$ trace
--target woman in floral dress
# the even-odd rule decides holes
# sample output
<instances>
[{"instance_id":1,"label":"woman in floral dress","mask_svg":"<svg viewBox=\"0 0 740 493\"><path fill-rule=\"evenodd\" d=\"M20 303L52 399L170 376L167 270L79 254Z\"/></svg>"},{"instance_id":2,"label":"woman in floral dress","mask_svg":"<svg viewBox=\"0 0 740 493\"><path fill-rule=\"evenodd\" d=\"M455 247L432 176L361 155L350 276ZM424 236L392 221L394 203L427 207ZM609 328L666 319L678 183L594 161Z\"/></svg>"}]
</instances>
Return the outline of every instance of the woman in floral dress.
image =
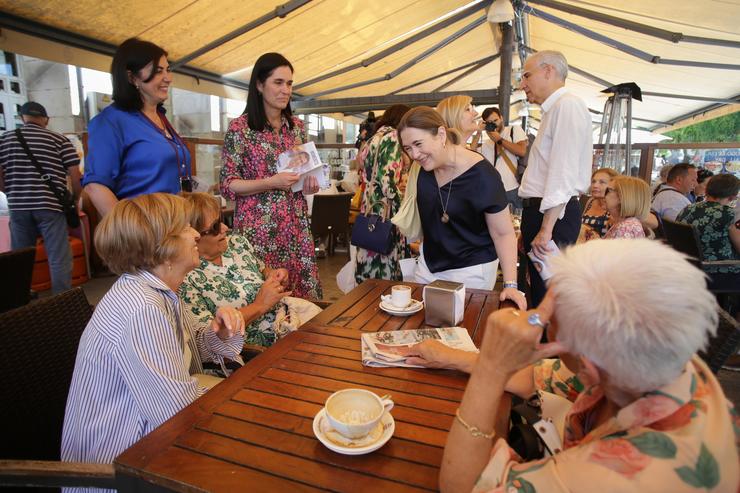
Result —
<instances>
[{"instance_id":1,"label":"woman in floral dress","mask_svg":"<svg viewBox=\"0 0 740 493\"><path fill-rule=\"evenodd\" d=\"M303 123L292 115L289 104L292 91L293 68L289 61L278 53L266 53L258 59L252 71L246 109L243 115L233 120L225 137L223 149L223 165L220 178L222 195L235 201L234 222L235 230L246 235L256 254L270 268L284 267L288 270L290 288L296 297L320 299L322 294L315 258L313 240L311 236L307 205L304 195L318 192L317 180L312 177L306 178L302 192L291 192L291 186L299 180L299 174L287 172L277 173L277 159L280 154L307 141Z\"/></svg>"},{"instance_id":2,"label":"woman in floral dress","mask_svg":"<svg viewBox=\"0 0 740 493\"><path fill-rule=\"evenodd\" d=\"M377 130L368 144L363 149L358 160L363 164L359 174L361 186L365 186L360 210L361 214L377 214L388 220L398 211L402 201L402 184L405 184L410 165L401 149L395 128L402 117L410 108L405 105L393 105L386 110L376 125ZM410 253L405 237L394 226L392 230L393 240L393 250L387 255L361 248L357 248L355 277L358 284L369 278L402 281L402 275L399 260L409 257Z\"/></svg>"},{"instance_id":3,"label":"woman in floral dress","mask_svg":"<svg viewBox=\"0 0 740 493\"><path fill-rule=\"evenodd\" d=\"M214 196L204 193L185 193L184 197L189 203L189 223L201 235L197 242L200 264L188 273L180 287L179 293L187 308L200 322L210 322L219 306L230 306L239 310L246 323L244 341L246 345L270 346L279 338L296 329L319 312L320 308L306 300L293 297L287 288L288 272L284 268L268 269L254 254L254 250L243 234L228 234L228 228L221 222L220 205Z\"/></svg>"}]
</instances>

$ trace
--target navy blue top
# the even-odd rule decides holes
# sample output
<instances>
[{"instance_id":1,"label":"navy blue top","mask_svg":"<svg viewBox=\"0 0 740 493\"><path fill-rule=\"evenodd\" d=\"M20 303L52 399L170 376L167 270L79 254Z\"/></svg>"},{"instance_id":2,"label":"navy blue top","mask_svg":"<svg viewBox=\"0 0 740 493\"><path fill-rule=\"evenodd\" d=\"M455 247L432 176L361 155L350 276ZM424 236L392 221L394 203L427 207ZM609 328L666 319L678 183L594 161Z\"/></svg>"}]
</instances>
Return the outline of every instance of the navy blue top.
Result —
<instances>
[{"instance_id":1,"label":"navy blue top","mask_svg":"<svg viewBox=\"0 0 740 493\"><path fill-rule=\"evenodd\" d=\"M191 176L191 158L186 146L179 137L169 138L146 117L139 111L130 112L119 109L115 104L109 106L89 122L88 153L85 160L85 169L82 184L98 183L107 187L120 199L156 192L180 193L180 176Z\"/></svg>"},{"instance_id":2,"label":"navy blue top","mask_svg":"<svg viewBox=\"0 0 740 493\"><path fill-rule=\"evenodd\" d=\"M424 258L429 269L433 273L451 269L462 268L489 262L498 259L485 219L485 213L498 213L507 206L505 190L499 173L487 160L483 159L468 170L439 189L433 172L420 170L417 185L417 202L422 222ZM450 219L446 224L441 221L443 210L440 200L440 192L442 201L447 204L446 212Z\"/></svg>"}]
</instances>

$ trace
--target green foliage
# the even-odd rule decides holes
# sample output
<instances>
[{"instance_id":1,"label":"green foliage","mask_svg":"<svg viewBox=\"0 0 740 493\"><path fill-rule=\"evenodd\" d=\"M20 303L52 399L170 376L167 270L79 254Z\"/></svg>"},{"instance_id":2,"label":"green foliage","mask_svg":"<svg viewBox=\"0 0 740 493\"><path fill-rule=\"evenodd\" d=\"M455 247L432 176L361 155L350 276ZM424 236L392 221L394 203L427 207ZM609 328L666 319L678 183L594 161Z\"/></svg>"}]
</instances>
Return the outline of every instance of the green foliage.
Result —
<instances>
[{"instance_id":1,"label":"green foliage","mask_svg":"<svg viewBox=\"0 0 740 493\"><path fill-rule=\"evenodd\" d=\"M734 113L664 133L673 139L672 143L713 142L736 142L740 141L740 111Z\"/></svg>"}]
</instances>

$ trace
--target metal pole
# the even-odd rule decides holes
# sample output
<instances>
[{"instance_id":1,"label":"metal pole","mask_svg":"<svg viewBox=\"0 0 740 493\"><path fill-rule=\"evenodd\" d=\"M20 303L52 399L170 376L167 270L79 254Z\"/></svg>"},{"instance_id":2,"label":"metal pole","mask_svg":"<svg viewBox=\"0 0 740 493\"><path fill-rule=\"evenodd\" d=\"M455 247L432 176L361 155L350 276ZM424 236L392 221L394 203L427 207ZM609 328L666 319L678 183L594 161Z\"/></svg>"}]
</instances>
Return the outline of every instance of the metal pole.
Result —
<instances>
[{"instance_id":1,"label":"metal pole","mask_svg":"<svg viewBox=\"0 0 740 493\"><path fill-rule=\"evenodd\" d=\"M460 74L456 76L451 79L433 90L432 92L439 92L447 88L471 74L475 72L495 59L499 57L499 54L497 54L492 57L487 57L492 59L484 62L480 62L464 71Z\"/></svg>"},{"instance_id":2,"label":"metal pole","mask_svg":"<svg viewBox=\"0 0 740 493\"><path fill-rule=\"evenodd\" d=\"M503 123L506 126L509 122L511 88L512 66L512 61L514 45L514 31L511 22L499 23L502 33L501 60L500 69L499 94L499 109L501 112Z\"/></svg>"},{"instance_id":3,"label":"metal pole","mask_svg":"<svg viewBox=\"0 0 740 493\"><path fill-rule=\"evenodd\" d=\"M631 176L631 137L632 115L632 96L631 91L626 94L621 96L627 98L627 108L626 127L625 131L626 137L625 147L626 157L625 174Z\"/></svg>"},{"instance_id":4,"label":"metal pole","mask_svg":"<svg viewBox=\"0 0 740 493\"><path fill-rule=\"evenodd\" d=\"M470 67L488 63L494 60L500 56L500 53L492 56L486 57L454 68L439 74L437 74L422 80L400 88L388 93L388 95L394 95L428 82L430 82L439 78ZM440 91L439 87L436 91Z\"/></svg>"},{"instance_id":5,"label":"metal pole","mask_svg":"<svg viewBox=\"0 0 740 493\"><path fill-rule=\"evenodd\" d=\"M277 6L274 10L215 40L179 59L170 64L171 69L179 67L228 42L276 18L283 18L293 11L303 6L312 0L292 0L282 5Z\"/></svg>"}]
</instances>

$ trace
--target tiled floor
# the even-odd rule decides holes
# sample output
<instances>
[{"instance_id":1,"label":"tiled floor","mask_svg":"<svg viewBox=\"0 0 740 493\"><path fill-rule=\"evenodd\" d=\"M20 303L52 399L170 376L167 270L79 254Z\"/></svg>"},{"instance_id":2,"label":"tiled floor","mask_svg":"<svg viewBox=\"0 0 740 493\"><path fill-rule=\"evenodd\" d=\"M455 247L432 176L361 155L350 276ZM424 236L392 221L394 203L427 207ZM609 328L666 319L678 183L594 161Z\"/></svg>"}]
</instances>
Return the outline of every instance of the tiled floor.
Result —
<instances>
[{"instance_id":1,"label":"tiled floor","mask_svg":"<svg viewBox=\"0 0 740 493\"><path fill-rule=\"evenodd\" d=\"M338 249L333 256L317 259L320 277L323 286L324 300L329 301L337 301L343 294L336 285L336 274L349 260L347 253ZM740 372L721 370L718 375L719 380L727 396L736 406L740 406ZM97 304L117 278L113 275L93 279L84 285L83 288L90 303Z\"/></svg>"}]
</instances>

